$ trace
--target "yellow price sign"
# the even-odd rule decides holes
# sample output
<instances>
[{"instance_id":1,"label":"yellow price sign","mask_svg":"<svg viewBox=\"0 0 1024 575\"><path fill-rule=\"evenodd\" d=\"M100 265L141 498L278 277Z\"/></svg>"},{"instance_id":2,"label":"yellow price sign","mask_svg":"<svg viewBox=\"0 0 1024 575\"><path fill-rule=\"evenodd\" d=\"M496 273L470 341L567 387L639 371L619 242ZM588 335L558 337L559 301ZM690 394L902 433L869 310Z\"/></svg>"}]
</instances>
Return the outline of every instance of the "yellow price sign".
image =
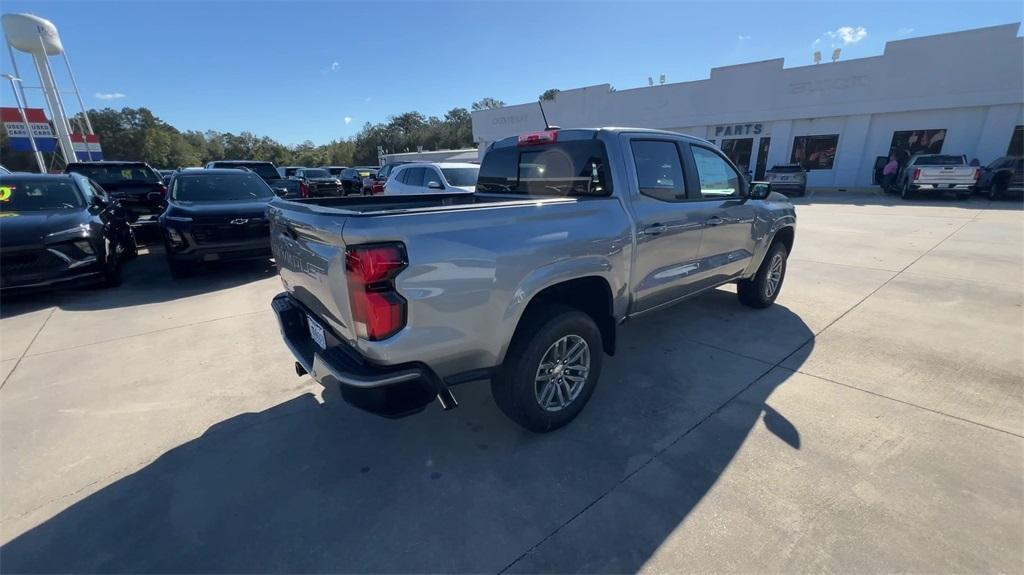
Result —
<instances>
[{"instance_id":1,"label":"yellow price sign","mask_svg":"<svg viewBox=\"0 0 1024 575\"><path fill-rule=\"evenodd\" d=\"M14 186L0 186L0 201L4 202L9 201L15 188Z\"/></svg>"}]
</instances>

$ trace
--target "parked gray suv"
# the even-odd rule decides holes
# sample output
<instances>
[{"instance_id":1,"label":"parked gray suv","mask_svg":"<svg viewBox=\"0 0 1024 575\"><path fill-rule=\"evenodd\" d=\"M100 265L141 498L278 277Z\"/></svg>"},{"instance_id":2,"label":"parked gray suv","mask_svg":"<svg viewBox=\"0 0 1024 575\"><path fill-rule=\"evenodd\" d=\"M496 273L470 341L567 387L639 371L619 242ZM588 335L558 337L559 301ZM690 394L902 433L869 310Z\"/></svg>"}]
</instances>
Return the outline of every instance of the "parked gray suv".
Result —
<instances>
[{"instance_id":1,"label":"parked gray suv","mask_svg":"<svg viewBox=\"0 0 1024 575\"><path fill-rule=\"evenodd\" d=\"M489 378L495 401L505 414L531 431L549 431L572 421L595 391L605 354L615 354L618 325L726 283L737 283L740 303L759 308L771 305L781 289L794 239L796 217L793 205L766 183L750 185L715 145L673 132L619 128L545 131L494 142L483 159L475 193L272 201L268 209L272 247L285 289L273 302L285 341L296 358L298 374L309 373L324 385L339 385L346 401L388 417L418 412L436 398L446 410L456 405L451 387Z\"/></svg>"}]
</instances>

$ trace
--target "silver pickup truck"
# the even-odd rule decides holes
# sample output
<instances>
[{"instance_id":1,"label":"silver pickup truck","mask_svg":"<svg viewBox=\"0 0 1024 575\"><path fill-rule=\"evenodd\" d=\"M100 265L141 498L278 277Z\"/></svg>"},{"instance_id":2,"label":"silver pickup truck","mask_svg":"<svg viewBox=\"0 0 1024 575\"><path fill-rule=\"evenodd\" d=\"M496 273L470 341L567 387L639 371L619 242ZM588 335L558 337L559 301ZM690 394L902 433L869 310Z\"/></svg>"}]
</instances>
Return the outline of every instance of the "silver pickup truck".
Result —
<instances>
[{"instance_id":1,"label":"silver pickup truck","mask_svg":"<svg viewBox=\"0 0 1024 575\"><path fill-rule=\"evenodd\" d=\"M544 131L498 141L486 151L475 192L363 198L274 199L268 208L273 250L285 291L272 300L285 341L295 356L298 375L310 374L324 386L339 385L345 401L381 415L396 417L420 411L436 398L445 410L456 406L452 386L488 379L497 405L512 419L530 430L543 432L565 425L579 413L596 388L604 355L615 353L617 325L726 283L737 283L740 302L753 307L771 306L779 293L794 240L796 217L792 203L765 183L750 185L720 151L706 141L672 132L618 128Z\"/></svg>"},{"instance_id":2,"label":"silver pickup truck","mask_svg":"<svg viewBox=\"0 0 1024 575\"><path fill-rule=\"evenodd\" d=\"M969 198L981 172L980 168L969 166L965 156L961 155L933 154L913 155L900 174L897 184L902 199L910 199L918 193L931 193L935 194L954 193L959 200L965 200Z\"/></svg>"}]
</instances>

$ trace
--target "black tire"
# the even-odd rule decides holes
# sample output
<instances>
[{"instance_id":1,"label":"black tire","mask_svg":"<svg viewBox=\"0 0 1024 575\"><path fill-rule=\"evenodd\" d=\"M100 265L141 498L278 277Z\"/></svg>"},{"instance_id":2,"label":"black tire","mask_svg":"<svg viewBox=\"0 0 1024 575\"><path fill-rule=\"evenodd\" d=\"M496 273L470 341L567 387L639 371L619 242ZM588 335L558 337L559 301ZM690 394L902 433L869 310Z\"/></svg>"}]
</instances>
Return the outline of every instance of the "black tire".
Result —
<instances>
[{"instance_id":1,"label":"black tire","mask_svg":"<svg viewBox=\"0 0 1024 575\"><path fill-rule=\"evenodd\" d=\"M995 177L991 183L989 188L988 195L990 200L996 200L1001 199L1007 190L1010 178L1002 177Z\"/></svg>"},{"instance_id":2,"label":"black tire","mask_svg":"<svg viewBox=\"0 0 1024 575\"><path fill-rule=\"evenodd\" d=\"M542 433L560 428L576 417L589 400L600 377L603 356L602 337L596 324L590 316L576 309L560 305L545 305L529 311L520 322L501 369L491 380L492 393L498 406L509 418L530 431ZM561 399L563 390L576 396L568 399L564 406L545 409L541 404L541 392L548 390L548 385L537 381L541 363L556 344L564 339L574 347L581 340L586 343L586 352L589 357L589 367L580 388L570 390L553 383ZM556 364L552 369L558 369L558 374L563 374L562 366ZM552 393L548 403L557 403L557 399ZM565 382L565 386L573 386L572 382ZM565 375L573 368L566 368Z\"/></svg>"},{"instance_id":3,"label":"black tire","mask_svg":"<svg viewBox=\"0 0 1024 575\"><path fill-rule=\"evenodd\" d=\"M914 192L910 188L909 184L906 182L904 182L900 189L900 195L901 199L906 200L910 200L914 198Z\"/></svg>"},{"instance_id":4,"label":"black tire","mask_svg":"<svg viewBox=\"0 0 1024 575\"><path fill-rule=\"evenodd\" d=\"M138 242L133 230L129 226L124 238L124 256L126 260L131 260L138 257Z\"/></svg>"},{"instance_id":5,"label":"black tire","mask_svg":"<svg viewBox=\"0 0 1024 575\"><path fill-rule=\"evenodd\" d=\"M739 281L737 285L737 295L742 304L755 308L766 308L773 304L781 291L784 282L788 257L788 251L782 242L776 241L769 248L756 274L752 279ZM776 281L770 282L775 264L779 265Z\"/></svg>"},{"instance_id":6,"label":"black tire","mask_svg":"<svg viewBox=\"0 0 1024 575\"><path fill-rule=\"evenodd\" d=\"M122 284L122 259L117 252L117 246L108 241L106 245L106 253L104 256L104 260L102 276L102 287L116 287Z\"/></svg>"}]
</instances>

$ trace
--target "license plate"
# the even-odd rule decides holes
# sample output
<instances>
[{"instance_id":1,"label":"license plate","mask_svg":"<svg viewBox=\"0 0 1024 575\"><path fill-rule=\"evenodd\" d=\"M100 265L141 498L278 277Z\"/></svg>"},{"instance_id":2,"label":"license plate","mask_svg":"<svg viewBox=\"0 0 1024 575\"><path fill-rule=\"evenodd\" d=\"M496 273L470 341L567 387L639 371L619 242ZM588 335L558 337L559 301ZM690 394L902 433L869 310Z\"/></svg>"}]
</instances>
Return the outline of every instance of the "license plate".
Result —
<instances>
[{"instance_id":1,"label":"license plate","mask_svg":"<svg viewBox=\"0 0 1024 575\"><path fill-rule=\"evenodd\" d=\"M307 321L311 338L321 349L326 349L326 344L323 325L322 326L311 317L307 315Z\"/></svg>"}]
</instances>

